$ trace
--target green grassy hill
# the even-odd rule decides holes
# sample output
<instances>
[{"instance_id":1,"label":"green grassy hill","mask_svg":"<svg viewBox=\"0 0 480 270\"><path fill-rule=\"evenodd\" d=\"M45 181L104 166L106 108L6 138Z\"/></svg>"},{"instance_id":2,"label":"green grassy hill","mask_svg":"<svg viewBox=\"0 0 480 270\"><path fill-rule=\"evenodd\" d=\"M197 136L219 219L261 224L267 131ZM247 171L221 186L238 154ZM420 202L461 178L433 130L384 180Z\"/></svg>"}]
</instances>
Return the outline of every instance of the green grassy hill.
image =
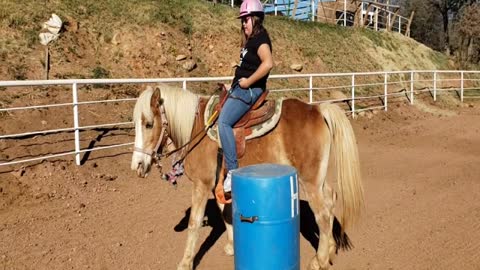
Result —
<instances>
[{"instance_id":1,"label":"green grassy hill","mask_svg":"<svg viewBox=\"0 0 480 270\"><path fill-rule=\"evenodd\" d=\"M44 79L45 47L40 44L38 37L43 23L55 12L65 23L65 29L58 40L50 44L51 62L50 79L81 78L173 77L216 76L228 76L233 74L232 66L238 60L240 23L236 18L238 9L201 0L24 0L20 1L0 0L0 69L0 80L31 79ZM293 64L302 64L304 73L381 71L419 69L448 69L453 67L446 56L397 33L376 32L366 29L346 28L316 23L299 22L280 17L267 16L266 22L273 44L275 65L272 74L296 73L289 68ZM196 69L189 71L182 67L189 60L196 63ZM177 55L185 55L187 60L176 61Z\"/></svg>"}]
</instances>

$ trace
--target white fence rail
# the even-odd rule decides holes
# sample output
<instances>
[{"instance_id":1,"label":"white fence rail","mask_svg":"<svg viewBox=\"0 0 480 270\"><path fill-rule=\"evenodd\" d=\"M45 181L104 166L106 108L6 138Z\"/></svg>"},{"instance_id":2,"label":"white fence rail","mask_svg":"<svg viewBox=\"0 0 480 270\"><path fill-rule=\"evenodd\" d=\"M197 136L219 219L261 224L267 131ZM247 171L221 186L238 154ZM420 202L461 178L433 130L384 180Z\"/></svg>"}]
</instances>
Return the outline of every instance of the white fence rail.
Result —
<instances>
[{"instance_id":1,"label":"white fence rail","mask_svg":"<svg viewBox=\"0 0 480 270\"><path fill-rule=\"evenodd\" d=\"M434 70L432 71L406 71L384 72L343 73L271 75L269 81L270 92L272 96L279 96L292 95L313 104L325 102L339 102L348 105L347 111L353 118L358 113L368 110L381 109L388 110L389 99L405 96L412 105L416 96L428 91L435 102L438 96L449 91L455 92L462 103L465 98L473 98L480 97L480 71L446 71ZM183 89L196 83L229 82L232 77L203 77L201 78L169 78L147 79L85 79L53 80L11 81L0 81L0 92L10 87L47 86L66 86L71 87L72 97L72 103L51 104L15 107L0 107L0 114L22 110L48 109L58 107L69 107L73 112L73 126L68 128L62 128L46 130L35 130L13 134L0 134L0 140L20 138L26 136L47 136L54 133L65 132L74 132L74 144L72 150L67 152L38 156L27 159L0 161L0 167L3 166L42 160L62 156L74 155L77 166L81 164L80 154L87 152L119 147L131 146L134 142L125 142L120 144L91 148L80 149L80 131L98 128L106 128L122 126L133 128L132 122L121 122L96 125L81 126L79 120L82 113L78 105L96 105L115 102L134 102L136 98L131 98L82 101L78 100L80 88L86 85L110 85L168 83L181 84ZM333 95L334 91L338 95Z\"/></svg>"}]
</instances>

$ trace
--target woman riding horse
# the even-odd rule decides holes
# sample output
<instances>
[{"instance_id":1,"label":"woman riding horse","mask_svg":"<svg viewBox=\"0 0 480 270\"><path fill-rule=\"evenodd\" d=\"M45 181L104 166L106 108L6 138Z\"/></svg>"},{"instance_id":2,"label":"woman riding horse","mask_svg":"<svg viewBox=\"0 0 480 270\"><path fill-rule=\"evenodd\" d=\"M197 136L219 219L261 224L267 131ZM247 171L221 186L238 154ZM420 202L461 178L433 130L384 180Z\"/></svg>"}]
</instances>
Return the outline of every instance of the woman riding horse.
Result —
<instances>
[{"instance_id":1,"label":"woman riding horse","mask_svg":"<svg viewBox=\"0 0 480 270\"><path fill-rule=\"evenodd\" d=\"M266 84L269 73L273 66L271 42L267 31L263 26L264 14L263 7L259 0L244 0L240 8L240 14L238 18L241 19L242 39L239 64L237 66L229 95L221 110L218 122L218 129L224 155L226 174L224 178L224 192L231 192L231 175L233 170L238 168L238 161L233 127L238 120L248 111L255 102L266 89Z\"/></svg>"}]
</instances>

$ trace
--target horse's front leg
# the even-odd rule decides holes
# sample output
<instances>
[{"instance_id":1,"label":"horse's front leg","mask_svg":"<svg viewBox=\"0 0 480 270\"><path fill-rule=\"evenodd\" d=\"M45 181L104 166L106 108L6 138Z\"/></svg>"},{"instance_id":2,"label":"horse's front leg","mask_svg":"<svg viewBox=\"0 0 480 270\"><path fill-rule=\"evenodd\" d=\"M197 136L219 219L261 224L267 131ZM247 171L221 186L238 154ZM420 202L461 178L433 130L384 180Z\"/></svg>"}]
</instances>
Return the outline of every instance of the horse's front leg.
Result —
<instances>
[{"instance_id":1,"label":"horse's front leg","mask_svg":"<svg viewBox=\"0 0 480 270\"><path fill-rule=\"evenodd\" d=\"M189 220L188 231L188 235L184 255L177 269L180 270L189 270L193 269L193 262L195 254L195 249L198 238L199 230L202 224L209 193L209 188L202 182L196 179L192 192L192 201L191 212Z\"/></svg>"},{"instance_id":2,"label":"horse's front leg","mask_svg":"<svg viewBox=\"0 0 480 270\"><path fill-rule=\"evenodd\" d=\"M224 217L224 223L226 227L228 243L224 246L224 250L227 255L232 256L234 255L233 236L233 226L231 222L232 220L231 218L229 223ZM227 205L216 202L219 208L222 213L222 216L224 216L224 211ZM230 209L228 214L230 215L232 214L231 210L231 204L229 205Z\"/></svg>"}]
</instances>

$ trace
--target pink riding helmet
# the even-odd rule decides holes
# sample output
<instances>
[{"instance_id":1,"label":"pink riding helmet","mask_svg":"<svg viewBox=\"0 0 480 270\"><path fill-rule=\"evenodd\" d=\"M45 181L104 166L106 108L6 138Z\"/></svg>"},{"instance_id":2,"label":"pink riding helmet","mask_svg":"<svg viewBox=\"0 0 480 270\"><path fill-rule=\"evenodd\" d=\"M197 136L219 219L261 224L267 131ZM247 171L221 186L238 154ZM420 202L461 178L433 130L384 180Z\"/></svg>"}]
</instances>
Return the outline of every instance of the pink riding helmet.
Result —
<instances>
[{"instance_id":1,"label":"pink riding helmet","mask_svg":"<svg viewBox=\"0 0 480 270\"><path fill-rule=\"evenodd\" d=\"M240 13L238 18L255 15L256 16L263 16L264 12L262 3L258 0L244 0L240 8Z\"/></svg>"}]
</instances>

